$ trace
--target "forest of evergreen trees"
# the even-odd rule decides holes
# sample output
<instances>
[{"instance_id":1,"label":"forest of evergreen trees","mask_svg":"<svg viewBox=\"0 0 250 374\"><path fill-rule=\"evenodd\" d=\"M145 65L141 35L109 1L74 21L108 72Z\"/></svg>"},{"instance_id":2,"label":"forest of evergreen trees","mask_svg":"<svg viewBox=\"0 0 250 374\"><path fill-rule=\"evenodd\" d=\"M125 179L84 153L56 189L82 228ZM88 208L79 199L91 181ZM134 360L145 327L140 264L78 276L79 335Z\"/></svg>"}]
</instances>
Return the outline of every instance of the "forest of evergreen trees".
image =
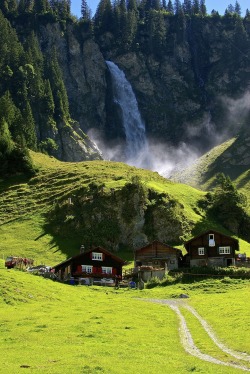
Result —
<instances>
[{"instance_id":1,"label":"forest of evergreen trees","mask_svg":"<svg viewBox=\"0 0 250 374\"><path fill-rule=\"evenodd\" d=\"M249 11L242 18L240 5L237 0L234 5L229 5L222 17L215 9L208 16L206 8L205 0L168 0L100 0L96 13L93 18L87 0L82 0L81 7L81 16L79 20L71 14L71 0L1 0L0 5L0 173L13 172L32 169L28 156L27 148L50 153L57 146L52 137L47 136L55 133L58 122L70 120L70 112L67 94L55 49L44 53L39 43L39 24L59 22L62 28L69 23L83 29L88 38L93 38L99 43L101 36L108 33L113 35L113 41L109 48L115 47L121 53L131 49L135 51L139 49L144 53L153 53L159 59L170 50L173 39L169 37L173 29L179 39L183 38L183 29L189 18L201 19L208 18L223 19L227 22L233 22L235 30L235 40L241 49L248 40L248 36L246 31L249 27L250 18Z\"/></svg>"},{"instance_id":2,"label":"forest of evergreen trees","mask_svg":"<svg viewBox=\"0 0 250 374\"><path fill-rule=\"evenodd\" d=\"M0 115L0 174L24 171L32 171L32 166L28 156L27 148L49 152L56 146L52 137L48 139L47 134L55 131L57 121L69 119L69 107L67 94L55 51L51 51L49 55L44 55L41 50L36 32L37 14L48 16L49 12L62 19L70 16L70 1L32 1L22 0L18 2L14 0L6 1L0 3ZM10 25L16 25L15 29Z\"/></svg>"}]
</instances>

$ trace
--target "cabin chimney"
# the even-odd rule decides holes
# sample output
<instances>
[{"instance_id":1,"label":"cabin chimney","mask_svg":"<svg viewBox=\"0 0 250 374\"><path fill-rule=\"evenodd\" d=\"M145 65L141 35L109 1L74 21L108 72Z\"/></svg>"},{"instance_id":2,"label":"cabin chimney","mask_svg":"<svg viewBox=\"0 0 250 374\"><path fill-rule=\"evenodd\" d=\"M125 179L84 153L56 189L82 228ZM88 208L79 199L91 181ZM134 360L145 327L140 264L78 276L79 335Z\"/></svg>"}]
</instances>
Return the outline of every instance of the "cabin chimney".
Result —
<instances>
[{"instance_id":1,"label":"cabin chimney","mask_svg":"<svg viewBox=\"0 0 250 374\"><path fill-rule=\"evenodd\" d=\"M85 249L85 247L86 246L82 245L80 247L80 254L84 253Z\"/></svg>"}]
</instances>

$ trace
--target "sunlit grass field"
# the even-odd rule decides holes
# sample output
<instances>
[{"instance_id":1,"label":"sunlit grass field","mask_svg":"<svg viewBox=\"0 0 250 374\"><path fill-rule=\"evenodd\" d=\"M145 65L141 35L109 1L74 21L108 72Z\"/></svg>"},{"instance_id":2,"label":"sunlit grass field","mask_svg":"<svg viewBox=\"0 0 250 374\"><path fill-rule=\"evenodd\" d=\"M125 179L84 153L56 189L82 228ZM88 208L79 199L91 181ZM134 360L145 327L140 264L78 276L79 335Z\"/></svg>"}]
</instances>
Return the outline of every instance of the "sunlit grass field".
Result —
<instances>
[{"instance_id":1,"label":"sunlit grass field","mask_svg":"<svg viewBox=\"0 0 250 374\"><path fill-rule=\"evenodd\" d=\"M166 306L144 301L149 298L167 298L176 297L183 292L188 293L190 297L187 302L194 306L197 310L212 326L218 334L230 347L250 353L249 298L250 286L248 281L231 281L224 284L218 281L210 284L199 282L192 284L182 284L152 289L139 290L119 289L100 287L71 286L58 283L16 270L6 270L0 260L0 372L10 374L26 372L39 373L135 373L139 374L178 373L198 372L203 373L238 373L242 370L207 363L187 354L181 344L178 331L178 320L176 314ZM193 325L196 338L205 350L211 351L220 357L220 353L206 339L198 329ZM209 292L204 292L204 288L209 288Z\"/></svg>"},{"instance_id":2,"label":"sunlit grass field","mask_svg":"<svg viewBox=\"0 0 250 374\"><path fill-rule=\"evenodd\" d=\"M161 299L177 298L181 293L187 293L190 297L187 301L208 321L222 340L234 349L250 353L249 299L250 291L249 281L224 279L203 281L142 290L118 289L99 287L71 286L58 283L16 270L8 270L4 268L4 258L9 255L14 255L33 258L37 264L53 265L78 252L81 242L80 238L60 239L60 235L55 238L44 229L45 219L44 215L56 201L62 201L74 196L76 191L92 182L105 183L105 190L119 188L137 174L145 185L158 191L167 193L182 204L189 217L196 223L197 229L207 229L208 223L214 228L221 229L216 222L206 222L197 208L198 202L206 193L184 185L176 184L161 177L156 173L137 169L121 163L103 162L63 163L47 156L32 153L34 161L40 172L28 181L22 177L0 181L0 353L0 373L12 374L25 372L38 373L87 373L92 374L105 373L114 374L127 373L131 374L186 373L190 372L209 373L238 373L242 370L207 363L187 354L181 344L179 334L179 322L176 315L169 307L145 301L150 298ZM196 321L185 310L185 315L198 347L222 359L229 360L209 340ZM241 251L250 255L250 244L240 240ZM127 260L132 261L132 251L119 254Z\"/></svg>"}]
</instances>

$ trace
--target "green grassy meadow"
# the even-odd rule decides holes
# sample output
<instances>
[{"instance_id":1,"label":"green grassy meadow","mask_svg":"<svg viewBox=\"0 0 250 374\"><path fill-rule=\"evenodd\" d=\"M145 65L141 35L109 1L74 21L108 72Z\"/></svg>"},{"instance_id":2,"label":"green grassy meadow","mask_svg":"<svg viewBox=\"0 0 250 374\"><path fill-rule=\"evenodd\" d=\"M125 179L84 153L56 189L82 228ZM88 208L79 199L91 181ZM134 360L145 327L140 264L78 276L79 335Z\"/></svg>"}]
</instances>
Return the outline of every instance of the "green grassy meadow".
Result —
<instances>
[{"instance_id":1,"label":"green grassy meadow","mask_svg":"<svg viewBox=\"0 0 250 374\"><path fill-rule=\"evenodd\" d=\"M141 291L124 288L117 290L101 287L70 286L55 282L14 269L8 270L4 268L4 258L13 255L33 258L36 264L54 265L69 256L78 253L81 239L77 237L68 239L50 234L46 229L44 214L58 201L66 200L91 182L104 183L107 191L112 188L119 188L134 176L139 176L144 184L160 192L165 192L180 202L191 219L195 222L197 231L207 229L208 225L220 231L219 223L205 221L198 207L198 202L206 193L188 186L174 183L163 178L156 173L130 167L125 164L99 161L78 163L63 163L45 155L32 153L35 164L39 170L35 177L27 180L21 176L0 181L0 353L0 373L14 374L23 372L40 373L133 374L184 373L195 372L200 373L223 374L240 373L240 369L217 365L202 361L186 353L180 341L177 315L169 307L147 301L147 299L163 299L176 298L182 293L187 293L190 297L187 301L212 326L222 340L233 348L250 354L249 296L250 292L250 281L225 278L221 280L203 280L190 283L179 283L164 287L158 287ZM230 360L212 344L188 311L183 310L198 347L208 353L225 360ZM250 244L240 240L241 252L246 252L250 257ZM118 253L130 263L133 256L131 252Z\"/></svg>"},{"instance_id":2,"label":"green grassy meadow","mask_svg":"<svg viewBox=\"0 0 250 374\"><path fill-rule=\"evenodd\" d=\"M69 286L16 270L6 270L0 260L0 372L11 374L25 372L40 373L149 373L186 373L190 372L209 373L238 373L242 370L217 365L202 361L186 353L180 342L177 316L169 307L145 301L149 298L165 299L178 296L181 292L189 293L188 302L208 321L218 334L230 347L250 353L249 316L249 301L250 283L245 281L233 281L223 284L218 281L212 284L199 282L192 284L183 284L140 291L135 290L100 287ZM223 358L216 347L212 347L190 318L195 338L205 351ZM209 287L210 293L204 292L205 287Z\"/></svg>"}]
</instances>

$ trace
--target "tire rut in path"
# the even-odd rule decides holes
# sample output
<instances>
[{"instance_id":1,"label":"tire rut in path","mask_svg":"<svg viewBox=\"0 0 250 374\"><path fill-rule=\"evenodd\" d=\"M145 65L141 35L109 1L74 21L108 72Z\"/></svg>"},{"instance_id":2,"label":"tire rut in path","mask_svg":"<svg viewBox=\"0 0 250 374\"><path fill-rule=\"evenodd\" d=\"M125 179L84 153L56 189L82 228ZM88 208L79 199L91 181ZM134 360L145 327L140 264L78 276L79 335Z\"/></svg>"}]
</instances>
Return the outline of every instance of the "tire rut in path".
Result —
<instances>
[{"instance_id":1,"label":"tire rut in path","mask_svg":"<svg viewBox=\"0 0 250 374\"><path fill-rule=\"evenodd\" d=\"M247 361L250 361L250 356L242 352L237 352L232 350L219 341L211 328L203 318L197 313L195 309L189 306L182 300L171 300L149 299L142 299L145 301L157 303L167 305L176 313L179 319L180 323L180 336L181 342L186 352L193 356L205 361L219 365L228 366L250 372L249 368L243 365L227 362L222 361L211 356L201 352L194 342L190 331L187 325L185 318L180 311L179 306L184 307L190 311L199 321L214 343L224 352L234 357L235 358Z\"/></svg>"}]
</instances>

